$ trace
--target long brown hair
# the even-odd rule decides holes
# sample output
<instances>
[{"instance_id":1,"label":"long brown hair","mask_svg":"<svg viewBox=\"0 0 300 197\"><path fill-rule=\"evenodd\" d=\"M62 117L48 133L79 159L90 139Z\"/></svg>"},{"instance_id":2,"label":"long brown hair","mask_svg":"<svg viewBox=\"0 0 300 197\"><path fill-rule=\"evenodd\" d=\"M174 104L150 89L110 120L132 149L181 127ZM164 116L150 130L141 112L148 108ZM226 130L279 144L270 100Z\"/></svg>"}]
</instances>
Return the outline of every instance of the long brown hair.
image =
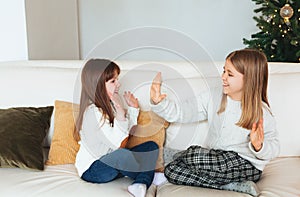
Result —
<instances>
[{"instance_id":1,"label":"long brown hair","mask_svg":"<svg viewBox=\"0 0 300 197\"><path fill-rule=\"evenodd\" d=\"M239 120L236 124L246 129L251 129L253 124L263 117L263 102L269 107L270 107L267 96L268 76L268 66L267 59L264 53L254 49L241 49L243 50L232 51L226 58L226 60L229 60L233 65L237 71L244 75L243 79L243 91L241 101L242 114ZM227 97L224 93L223 95L220 108L218 114L224 112L226 107L227 101Z\"/></svg>"},{"instance_id":2,"label":"long brown hair","mask_svg":"<svg viewBox=\"0 0 300 197\"><path fill-rule=\"evenodd\" d=\"M92 103L96 105L103 114L102 119L108 119L111 126L113 126L114 112L110 102L110 99L107 93L105 83L106 82L114 77L115 75L120 73L120 69L118 65L110 60L102 59L89 59L85 64L81 72L81 85L82 85L81 89L80 102L79 113L76 122L76 126L74 132L74 138L79 141L80 137L79 132L82 127L83 116L86 109Z\"/></svg>"}]
</instances>

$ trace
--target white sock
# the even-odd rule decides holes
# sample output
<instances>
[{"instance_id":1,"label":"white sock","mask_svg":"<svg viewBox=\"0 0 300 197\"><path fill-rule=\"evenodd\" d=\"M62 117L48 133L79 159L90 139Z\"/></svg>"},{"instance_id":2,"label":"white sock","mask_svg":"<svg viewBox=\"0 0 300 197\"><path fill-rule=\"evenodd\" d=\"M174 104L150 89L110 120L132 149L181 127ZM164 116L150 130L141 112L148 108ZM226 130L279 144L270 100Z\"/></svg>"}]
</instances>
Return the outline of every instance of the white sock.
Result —
<instances>
[{"instance_id":1,"label":"white sock","mask_svg":"<svg viewBox=\"0 0 300 197\"><path fill-rule=\"evenodd\" d=\"M136 183L128 186L128 191L135 197L145 197L147 189L146 184Z\"/></svg>"},{"instance_id":2,"label":"white sock","mask_svg":"<svg viewBox=\"0 0 300 197\"><path fill-rule=\"evenodd\" d=\"M245 193L247 193L255 197L259 195L260 192L258 188L254 182L250 181L246 181L244 182L233 182L226 185L223 185L221 188L225 190L235 191Z\"/></svg>"},{"instance_id":3,"label":"white sock","mask_svg":"<svg viewBox=\"0 0 300 197\"><path fill-rule=\"evenodd\" d=\"M160 172L155 172L154 178L152 183L157 186L162 184L163 183L167 181L166 177L165 177L164 173Z\"/></svg>"}]
</instances>

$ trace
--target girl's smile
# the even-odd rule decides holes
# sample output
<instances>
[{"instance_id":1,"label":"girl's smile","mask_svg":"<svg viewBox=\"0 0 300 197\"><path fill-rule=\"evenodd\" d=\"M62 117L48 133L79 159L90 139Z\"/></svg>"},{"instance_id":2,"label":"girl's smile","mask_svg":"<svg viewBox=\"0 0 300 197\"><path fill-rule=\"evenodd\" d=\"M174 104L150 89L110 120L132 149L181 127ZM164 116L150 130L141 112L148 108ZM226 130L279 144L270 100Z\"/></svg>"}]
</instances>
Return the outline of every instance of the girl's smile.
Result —
<instances>
[{"instance_id":1,"label":"girl's smile","mask_svg":"<svg viewBox=\"0 0 300 197\"><path fill-rule=\"evenodd\" d=\"M224 68L224 70L222 75L223 89L223 93L228 95L231 99L236 100L241 100L242 93L243 89L243 74L237 71L233 64L228 60L227 59Z\"/></svg>"},{"instance_id":2,"label":"girl's smile","mask_svg":"<svg viewBox=\"0 0 300 197\"><path fill-rule=\"evenodd\" d=\"M121 84L120 84L118 79L118 75L115 76L111 79L106 82L105 83L105 87L106 85L107 94L110 96L108 97L112 97L113 94L118 94L119 90Z\"/></svg>"}]
</instances>

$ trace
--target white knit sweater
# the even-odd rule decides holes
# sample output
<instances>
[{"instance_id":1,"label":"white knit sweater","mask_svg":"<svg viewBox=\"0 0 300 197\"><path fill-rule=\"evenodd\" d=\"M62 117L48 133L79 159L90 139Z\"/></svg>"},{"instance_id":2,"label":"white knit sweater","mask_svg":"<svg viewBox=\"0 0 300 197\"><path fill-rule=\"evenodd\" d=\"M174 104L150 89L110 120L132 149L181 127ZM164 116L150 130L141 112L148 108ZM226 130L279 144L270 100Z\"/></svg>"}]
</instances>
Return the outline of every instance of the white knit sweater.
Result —
<instances>
[{"instance_id":1,"label":"white knit sweater","mask_svg":"<svg viewBox=\"0 0 300 197\"><path fill-rule=\"evenodd\" d=\"M114 118L114 127L111 127L107 119L103 123L101 111L92 103L86 110L83 117L82 129L80 132L81 141L79 141L80 147L76 157L75 165L77 169L79 176L81 177L83 173L87 170L94 161L107 154L119 148L123 140L127 137L132 126L137 124L137 118L140 110L129 106L128 109L125 121L119 121Z\"/></svg>"},{"instance_id":2,"label":"white knit sweater","mask_svg":"<svg viewBox=\"0 0 300 197\"><path fill-rule=\"evenodd\" d=\"M199 95L195 98L188 99L179 103L170 100L166 98L157 105L150 104L153 111L170 122L178 122L182 123L195 122L204 120L208 120L209 128L205 146L208 148L219 149L237 152L242 157L249 161L259 170L263 170L268 161L279 155L280 147L278 137L278 133L276 129L276 123L274 117L266 106L264 107L263 112L264 140L262 149L258 152L255 151L251 144L249 136L250 130L245 129L238 126L236 124L240 118L241 114L241 105L240 101L235 101L227 97L227 106L225 111L219 115L217 114L220 104L222 94L222 90L215 90L212 92L207 92Z\"/></svg>"}]
</instances>

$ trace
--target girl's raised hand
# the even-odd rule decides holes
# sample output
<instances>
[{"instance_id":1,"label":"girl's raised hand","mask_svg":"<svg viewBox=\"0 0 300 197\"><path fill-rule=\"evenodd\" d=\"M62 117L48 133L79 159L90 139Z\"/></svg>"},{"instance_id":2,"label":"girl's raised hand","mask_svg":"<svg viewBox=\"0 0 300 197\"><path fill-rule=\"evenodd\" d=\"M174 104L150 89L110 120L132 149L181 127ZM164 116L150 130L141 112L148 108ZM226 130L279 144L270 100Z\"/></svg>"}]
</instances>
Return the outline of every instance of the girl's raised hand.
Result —
<instances>
[{"instance_id":1,"label":"girl's raised hand","mask_svg":"<svg viewBox=\"0 0 300 197\"><path fill-rule=\"evenodd\" d=\"M155 104L157 104L161 102L166 96L166 94L161 94L161 85L162 81L161 76L161 72L158 72L154 79L153 80L150 90L150 95L151 101Z\"/></svg>"},{"instance_id":2,"label":"girl's raised hand","mask_svg":"<svg viewBox=\"0 0 300 197\"><path fill-rule=\"evenodd\" d=\"M139 107L137 98L135 98L133 94L129 91L127 91L129 92L125 91L123 96L128 106L132 107L137 108Z\"/></svg>"},{"instance_id":3,"label":"girl's raised hand","mask_svg":"<svg viewBox=\"0 0 300 197\"><path fill-rule=\"evenodd\" d=\"M253 123L252 128L250 134L250 139L251 143L255 150L256 151L257 151L261 150L264 139L263 121L263 119L260 119L258 123Z\"/></svg>"}]
</instances>

